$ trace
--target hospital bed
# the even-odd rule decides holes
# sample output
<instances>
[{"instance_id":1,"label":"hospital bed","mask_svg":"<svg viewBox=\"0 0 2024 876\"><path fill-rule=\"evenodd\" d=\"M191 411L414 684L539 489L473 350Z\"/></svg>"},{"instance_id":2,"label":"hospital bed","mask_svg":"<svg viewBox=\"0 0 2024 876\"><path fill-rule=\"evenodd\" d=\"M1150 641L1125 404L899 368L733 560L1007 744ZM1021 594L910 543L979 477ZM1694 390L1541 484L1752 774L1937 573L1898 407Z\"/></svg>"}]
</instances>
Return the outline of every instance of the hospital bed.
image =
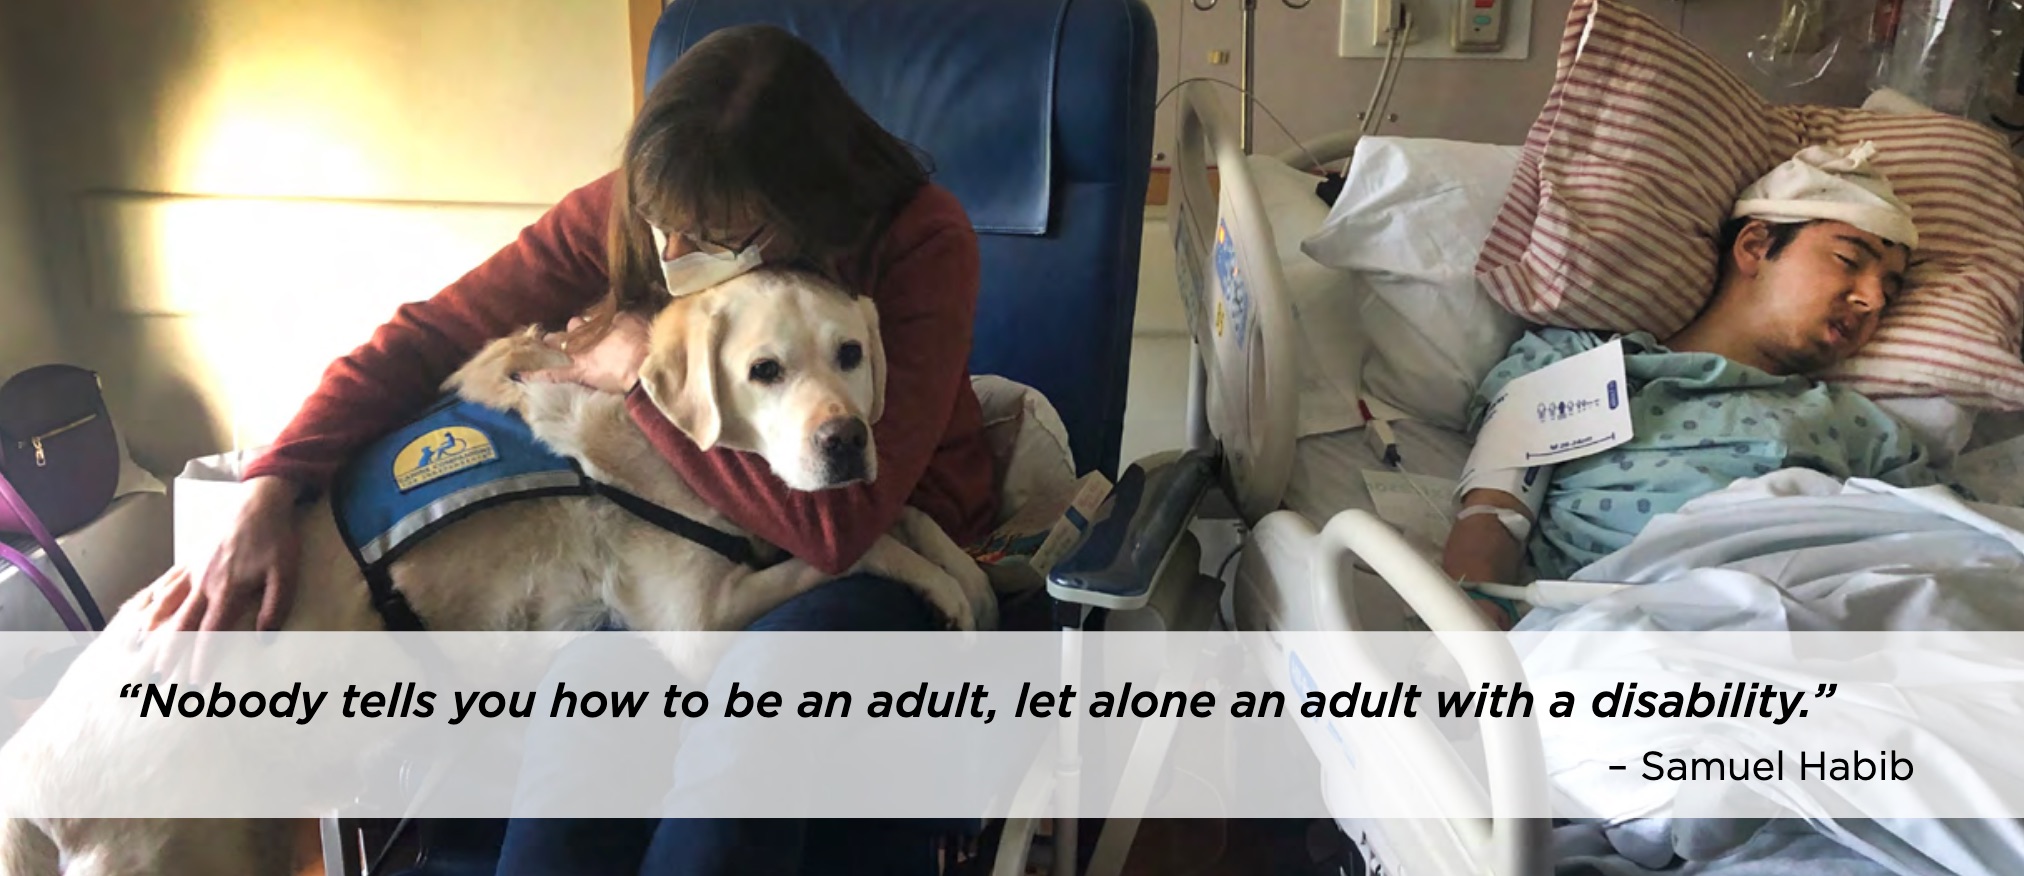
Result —
<instances>
[{"instance_id":1,"label":"hospital bed","mask_svg":"<svg viewBox=\"0 0 2024 876\"><path fill-rule=\"evenodd\" d=\"M1344 197L1363 196L1370 206L1361 230L1392 236L1366 246L1365 261L1426 256L1415 268L1467 279L1518 160L1517 147L1344 135L1272 156L1244 155L1207 84L1183 86L1170 213L1180 285L1197 354L1187 422L1187 444L1222 459L1221 484L1249 529L1232 580L1232 626L1249 634L1251 664L1289 693L1315 680L1291 678L1288 665L1323 666L1367 680L1382 669L1353 633L1428 628L1437 632L1487 630L1465 593L1437 568L1442 533L1381 519L1368 472L1458 479L1471 448L1460 417L1407 416L1386 402L1427 405L1431 395L1457 409L1473 385L1446 377L1459 354L1482 376L1523 327L1484 298L1447 300L1445 311L1400 315L1363 285L1362 276L1317 265L1299 246L1323 222L1341 219L1312 193L1320 177L1302 171L1353 158ZM1421 794L1490 813L1540 810L1549 786L1536 723L1504 719L1478 725L1478 750L1461 750L1429 720L1407 727L1300 722L1331 800ZM1373 872L1524 874L1552 871L1552 823L1500 815L1489 819L1337 819ZM1427 340L1412 325L1428 319L1477 319L1465 349L1400 349ZM1523 678L1508 653L1455 653L1473 683L1485 678ZM1424 187L1449 193L1440 210L1423 210L1397 194L1433 168L1446 177ZM1983 414L1967 449L2016 433L2017 415ZM1325 654L1297 653L1291 632L1336 631ZM1389 783L1369 765L1413 758L1414 784ZM1452 497L1435 488L1414 499L1446 509ZM1330 337L1348 351L1331 362L1315 340ZM1415 251L1415 241L1437 238L1456 245Z\"/></svg>"},{"instance_id":2,"label":"hospital bed","mask_svg":"<svg viewBox=\"0 0 2024 876\"><path fill-rule=\"evenodd\" d=\"M1238 630L1264 632L1252 663L1283 690L1297 689L1274 631L1406 629L1408 609L1436 629L1488 630L1467 599L1399 533L1374 515L1362 471L1392 469L1357 409L1352 426L1298 439L1304 349L1295 320L1291 285L1315 273L1275 238L1275 231L1327 211L1311 190L1320 180L1290 166L1337 162L1354 149L1355 137L1337 136L1278 157L1244 155L1209 84L1182 87L1169 221L1197 356L1188 398L1191 448L1212 451L1223 461L1219 480L1250 529L1232 581L1233 624ZM1432 723L1350 736L1357 758L1342 757L1327 729L1301 722L1319 761L1327 796L1426 792L1470 808L1469 798L1496 811L1542 799L1545 789L1534 725L1519 720L1483 723L1490 759L1487 785L1457 762L1419 762L1414 786L1372 787L1354 764L1413 762L1412 754L1447 747ZM1525 874L1541 872L1547 825L1535 820L1503 818L1491 820L1390 822L1379 831L1366 824L1343 824L1344 832L1376 846L1364 850L1366 862L1408 872ZM1402 422L1387 426L1402 467L1417 474L1454 477L1468 453L1464 435L1420 423ZM1377 660L1344 635L1331 638L1334 653L1297 655L1325 686L1330 666L1340 666L1363 679L1383 676ZM1515 658L1469 651L1463 666L1472 679L1514 679ZM1345 344L1354 345L1354 326L1343 326Z\"/></svg>"}]
</instances>

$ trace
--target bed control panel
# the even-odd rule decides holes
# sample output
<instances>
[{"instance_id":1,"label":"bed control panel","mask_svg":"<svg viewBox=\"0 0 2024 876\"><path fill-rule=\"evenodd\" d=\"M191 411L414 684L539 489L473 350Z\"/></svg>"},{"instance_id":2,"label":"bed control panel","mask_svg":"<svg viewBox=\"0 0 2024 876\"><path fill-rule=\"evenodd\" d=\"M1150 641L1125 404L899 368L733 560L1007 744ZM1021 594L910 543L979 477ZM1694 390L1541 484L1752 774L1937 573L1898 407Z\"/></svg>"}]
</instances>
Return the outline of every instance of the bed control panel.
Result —
<instances>
[{"instance_id":1,"label":"bed control panel","mask_svg":"<svg viewBox=\"0 0 2024 876\"><path fill-rule=\"evenodd\" d=\"M1511 0L1453 0L1455 7L1453 11L1452 45L1457 52L1498 52L1504 48L1505 16Z\"/></svg>"}]
</instances>

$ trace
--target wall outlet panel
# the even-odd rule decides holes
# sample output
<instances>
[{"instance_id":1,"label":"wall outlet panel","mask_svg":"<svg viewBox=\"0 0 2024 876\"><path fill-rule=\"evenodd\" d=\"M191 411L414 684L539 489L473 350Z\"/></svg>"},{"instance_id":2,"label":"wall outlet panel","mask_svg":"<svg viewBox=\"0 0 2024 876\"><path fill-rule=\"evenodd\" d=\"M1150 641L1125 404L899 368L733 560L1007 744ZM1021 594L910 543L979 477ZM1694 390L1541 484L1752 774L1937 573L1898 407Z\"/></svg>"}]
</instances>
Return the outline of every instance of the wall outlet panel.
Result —
<instances>
[{"instance_id":1,"label":"wall outlet panel","mask_svg":"<svg viewBox=\"0 0 2024 876\"><path fill-rule=\"evenodd\" d=\"M1504 0L1506 21L1503 48L1496 52L1456 51L1451 35L1460 4L1453 0L1408 0L1414 17L1413 31L1403 53L1409 59L1520 61L1530 59L1534 0ZM1371 0L1339 0L1340 10L1337 55L1342 58L1384 58L1388 47L1374 38L1380 26L1376 16L1381 5Z\"/></svg>"}]
</instances>

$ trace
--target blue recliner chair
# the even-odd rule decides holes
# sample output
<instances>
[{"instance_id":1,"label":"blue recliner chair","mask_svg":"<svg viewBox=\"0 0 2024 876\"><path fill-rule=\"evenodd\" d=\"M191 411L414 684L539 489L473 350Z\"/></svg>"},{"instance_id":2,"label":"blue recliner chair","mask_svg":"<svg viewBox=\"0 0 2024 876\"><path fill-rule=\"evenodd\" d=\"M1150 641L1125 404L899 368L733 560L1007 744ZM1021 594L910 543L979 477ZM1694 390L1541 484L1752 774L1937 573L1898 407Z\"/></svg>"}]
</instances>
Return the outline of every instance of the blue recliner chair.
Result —
<instances>
[{"instance_id":1,"label":"blue recliner chair","mask_svg":"<svg viewBox=\"0 0 2024 876\"><path fill-rule=\"evenodd\" d=\"M1067 428L1078 471L1118 476L1146 190L1150 168L1158 61L1153 19L1143 0L675 0L665 8L653 34L646 76L653 83L688 47L715 30L741 24L774 23L798 35L824 54L852 94L882 125L929 155L935 180L959 197L980 236L982 287L970 371L1001 376L1035 387L1055 405ZM422 826L423 860L409 874L476 876L493 872L502 822L434 822ZM332 875L358 873L379 850L385 832L362 841L355 824L333 821L325 824L325 850ZM923 834L917 861L858 862L853 872L935 872L931 852L935 836Z\"/></svg>"},{"instance_id":2,"label":"blue recliner chair","mask_svg":"<svg viewBox=\"0 0 2024 876\"><path fill-rule=\"evenodd\" d=\"M675 0L663 12L653 36L646 74L652 82L690 45L722 27L756 23L778 24L813 44L828 59L847 88L885 128L929 154L936 181L959 197L980 236L983 278L971 373L1001 375L1040 389L1058 409L1068 429L1079 470L1117 474L1137 283L1145 192L1149 175L1158 50L1150 13L1139 0Z\"/></svg>"}]
</instances>

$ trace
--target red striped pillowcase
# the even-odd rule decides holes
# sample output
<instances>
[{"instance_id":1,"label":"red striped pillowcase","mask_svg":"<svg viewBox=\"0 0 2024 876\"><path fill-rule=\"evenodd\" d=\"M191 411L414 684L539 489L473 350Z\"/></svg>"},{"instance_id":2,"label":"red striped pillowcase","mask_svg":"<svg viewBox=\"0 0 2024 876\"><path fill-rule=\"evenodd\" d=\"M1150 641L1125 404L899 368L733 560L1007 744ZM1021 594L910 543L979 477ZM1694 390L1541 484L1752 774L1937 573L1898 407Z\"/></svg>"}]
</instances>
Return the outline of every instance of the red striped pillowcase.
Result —
<instances>
[{"instance_id":1,"label":"red striped pillowcase","mask_svg":"<svg viewBox=\"0 0 2024 876\"><path fill-rule=\"evenodd\" d=\"M1771 105L1706 53L1620 0L1575 0L1564 32L1558 72L1541 113L1529 132L1513 182L1476 269L1486 291L1506 309L1535 323L1611 331L1647 331L1663 339L1689 323L1712 293L1719 262L1718 230L1739 191L1809 143L1877 142L1877 164L1913 211L1922 235L1903 296L1887 311L1871 344L1825 377L1877 398L1943 396L1973 407L2024 410L2024 365L2018 350L2024 327L2024 183L2016 161L1996 134L1961 118L1934 114L1903 116L1832 107Z\"/></svg>"}]
</instances>

